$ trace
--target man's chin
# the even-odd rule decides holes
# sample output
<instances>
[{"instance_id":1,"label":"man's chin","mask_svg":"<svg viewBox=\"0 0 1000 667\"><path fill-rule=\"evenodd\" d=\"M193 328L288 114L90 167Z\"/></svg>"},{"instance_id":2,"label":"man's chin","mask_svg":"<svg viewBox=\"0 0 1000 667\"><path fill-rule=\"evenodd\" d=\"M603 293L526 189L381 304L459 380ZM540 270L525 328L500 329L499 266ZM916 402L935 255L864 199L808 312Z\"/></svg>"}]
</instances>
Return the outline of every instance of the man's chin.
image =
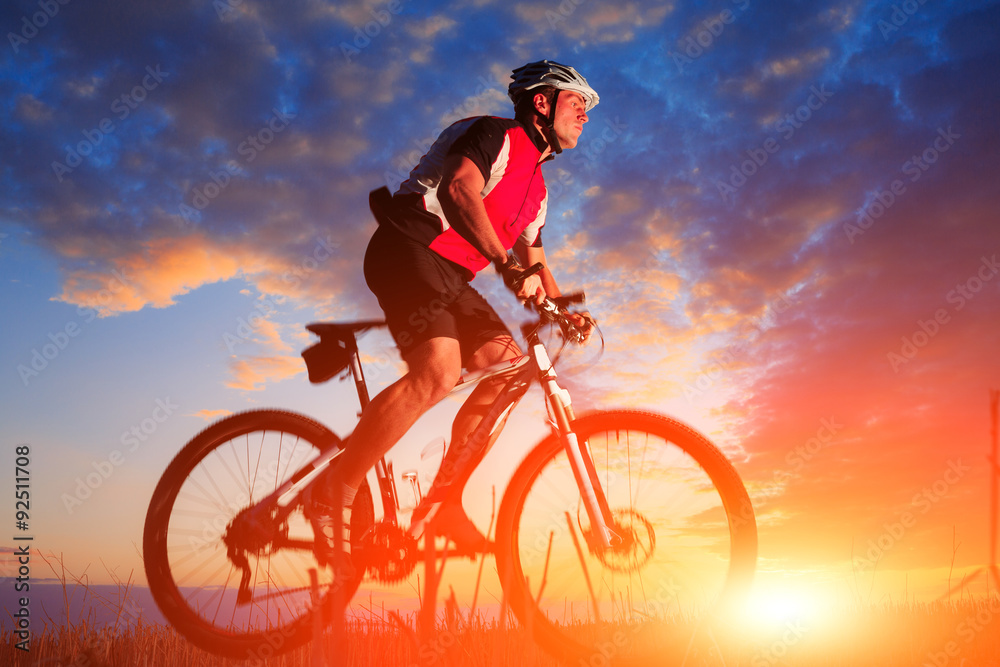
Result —
<instances>
[{"instance_id":1,"label":"man's chin","mask_svg":"<svg viewBox=\"0 0 1000 667\"><path fill-rule=\"evenodd\" d=\"M569 137L565 138L560 138L560 144L562 149L565 150L575 148L578 144L578 137Z\"/></svg>"}]
</instances>

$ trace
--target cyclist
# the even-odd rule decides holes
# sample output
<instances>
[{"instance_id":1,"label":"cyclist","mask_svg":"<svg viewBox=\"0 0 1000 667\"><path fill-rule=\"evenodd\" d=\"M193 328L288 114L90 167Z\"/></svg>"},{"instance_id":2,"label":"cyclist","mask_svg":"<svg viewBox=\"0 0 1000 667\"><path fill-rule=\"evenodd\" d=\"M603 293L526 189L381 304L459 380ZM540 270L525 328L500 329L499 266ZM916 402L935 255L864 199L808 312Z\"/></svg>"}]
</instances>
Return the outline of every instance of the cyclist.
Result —
<instances>
[{"instance_id":1,"label":"cyclist","mask_svg":"<svg viewBox=\"0 0 1000 667\"><path fill-rule=\"evenodd\" d=\"M350 507L367 471L402 437L415 421L455 386L464 366L471 372L521 355L507 327L469 282L481 270L492 264L510 288L526 266L541 262L546 268L525 279L515 293L522 300L561 296L548 268L541 240L548 198L540 166L565 149L575 148L589 112L599 101L598 95L575 69L544 59L513 70L508 92L515 108L513 120L486 116L460 120L444 130L393 196L384 188L371 193L371 206L379 225L368 245L364 263L366 281L384 311L389 328L408 368L407 374L374 397L362 416L328 482L316 485L306 499L305 510L316 534L318 562L350 570ZM497 427L489 443L475 447L465 442L505 384L503 379L480 383L462 406L453 425L451 444L430 491L414 512L410 529L417 534L432 520L437 534L447 536L461 553L485 548L486 540L463 511L461 500L464 485L498 433ZM576 323L589 332L593 322L583 313ZM337 553L334 535L341 530L342 552Z\"/></svg>"}]
</instances>

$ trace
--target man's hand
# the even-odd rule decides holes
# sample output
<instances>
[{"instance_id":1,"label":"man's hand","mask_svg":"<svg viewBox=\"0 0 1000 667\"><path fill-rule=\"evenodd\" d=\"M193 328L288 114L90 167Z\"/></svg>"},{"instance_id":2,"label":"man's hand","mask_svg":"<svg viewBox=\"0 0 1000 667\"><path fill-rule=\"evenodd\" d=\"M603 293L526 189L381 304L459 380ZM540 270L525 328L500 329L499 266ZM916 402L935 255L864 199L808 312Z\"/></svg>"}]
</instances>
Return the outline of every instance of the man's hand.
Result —
<instances>
[{"instance_id":1,"label":"man's hand","mask_svg":"<svg viewBox=\"0 0 1000 667\"><path fill-rule=\"evenodd\" d=\"M515 293L516 297L526 302L533 299L536 304L541 304L544 300L546 296L540 277L536 274L528 277L522 283L519 290Z\"/></svg>"},{"instance_id":2,"label":"man's hand","mask_svg":"<svg viewBox=\"0 0 1000 667\"><path fill-rule=\"evenodd\" d=\"M575 326L581 330L583 338L580 342L581 345L588 341L595 327L595 321L587 311L572 313L567 313L567 319Z\"/></svg>"},{"instance_id":3,"label":"man's hand","mask_svg":"<svg viewBox=\"0 0 1000 667\"><path fill-rule=\"evenodd\" d=\"M526 278L515 287L515 283L524 271L512 254L506 263L497 267L506 286L513 291L516 297L523 301L534 300L536 304L541 304L545 298L546 294L541 279L537 273Z\"/></svg>"}]
</instances>

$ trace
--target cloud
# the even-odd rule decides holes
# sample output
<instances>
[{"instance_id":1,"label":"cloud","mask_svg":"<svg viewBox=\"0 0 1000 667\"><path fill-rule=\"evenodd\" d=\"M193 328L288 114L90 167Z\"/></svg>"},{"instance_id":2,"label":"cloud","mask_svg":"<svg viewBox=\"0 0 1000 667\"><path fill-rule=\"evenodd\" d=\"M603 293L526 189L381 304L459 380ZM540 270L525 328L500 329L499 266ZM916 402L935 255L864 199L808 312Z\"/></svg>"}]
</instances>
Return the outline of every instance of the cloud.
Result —
<instances>
[{"instance_id":1,"label":"cloud","mask_svg":"<svg viewBox=\"0 0 1000 667\"><path fill-rule=\"evenodd\" d=\"M203 409L191 414L191 416L196 416L207 422L213 422L221 418L233 414L230 410L220 409L215 410L207 409Z\"/></svg>"},{"instance_id":2,"label":"cloud","mask_svg":"<svg viewBox=\"0 0 1000 667\"><path fill-rule=\"evenodd\" d=\"M245 391L258 391L264 389L268 383L275 382L297 376L305 371L305 364L300 356L285 355L287 356L253 357L232 362L230 366L234 378L225 384L228 387Z\"/></svg>"},{"instance_id":3,"label":"cloud","mask_svg":"<svg viewBox=\"0 0 1000 667\"><path fill-rule=\"evenodd\" d=\"M137 243L134 252L123 254L78 238L64 238L59 241L58 250L66 257L83 256L102 257L108 268L97 269L83 268L70 270L63 281L63 291L55 300L94 309L102 316L138 311L145 307L163 308L175 304L175 298L201 286L263 271L268 259L250 249L212 239L200 232L186 236L152 239Z\"/></svg>"},{"instance_id":4,"label":"cloud","mask_svg":"<svg viewBox=\"0 0 1000 667\"><path fill-rule=\"evenodd\" d=\"M567 1L563 2L519 3L514 6L515 15L527 26L534 28L536 34L561 33L571 40L585 42L632 42L636 37L636 31L660 26L674 8L672 3L664 4L650 8L642 8L639 3L631 2L613 6L600 3L579 3ZM521 41L529 41L526 36Z\"/></svg>"},{"instance_id":5,"label":"cloud","mask_svg":"<svg viewBox=\"0 0 1000 667\"><path fill-rule=\"evenodd\" d=\"M22 94L17 97L15 115L19 118L27 122L35 124L44 124L51 120L53 116L53 111L48 105L29 94Z\"/></svg>"},{"instance_id":6,"label":"cloud","mask_svg":"<svg viewBox=\"0 0 1000 667\"><path fill-rule=\"evenodd\" d=\"M602 94L579 146L543 168L553 194L544 242L560 285L582 288L607 337L604 363L588 374L587 397L671 411L713 429L740 457L741 474L763 495L767 529L786 539L811 521L839 526L830 543L869 523L865 508L906 506L886 479L892 477L907 494L932 477L944 451L972 451L984 391L997 372L995 309L1000 281L983 281L972 299L948 300L1000 246L995 178L999 153L998 7L926 3L902 25L883 36L877 22L891 18L891 2L750 2L732 23L711 23L739 1L707 9L695 3L520 2L514 5L478 0L428 6L408 5L383 25L389 3L379 0L281 5L244 0L233 15L219 16L213 5L138 1L131 3L69 3L22 51L0 53L5 107L0 108L4 220L57 264L57 301L139 319L146 308L166 308L205 285L241 279L250 298L284 299L289 311L338 317L378 313L362 274L363 251L373 229L366 192L410 169L442 127L463 116L511 111L505 90L511 68L544 56L577 66ZM304 335L276 317L262 317L248 338L246 357L232 357L230 387L249 392L303 372L293 346ZM775 473L830 415L846 425L835 444L770 488ZM110 107L143 81L146 67L159 65L168 76L122 119ZM50 166L93 134L104 117L115 125L61 181ZM276 108L295 117L249 160L242 143L263 133ZM896 368L886 356L900 351L943 308L948 320ZM718 32L680 69L671 57L705 30L707 20ZM349 60L340 49L375 20L378 26ZM748 172L732 197L719 195L735 169ZM219 191L191 218L180 212L212 188ZM949 128L959 136L946 152L934 149L934 139ZM813 89L826 85L831 94L817 109ZM877 210L859 237L844 233ZM888 196L897 179L906 192Z\"/></svg>"},{"instance_id":7,"label":"cloud","mask_svg":"<svg viewBox=\"0 0 1000 667\"><path fill-rule=\"evenodd\" d=\"M429 17L421 21L413 20L408 21L405 28L408 33L419 40L424 40L428 41L433 40L441 33L451 30L457 24L455 20L442 14L438 14Z\"/></svg>"},{"instance_id":8,"label":"cloud","mask_svg":"<svg viewBox=\"0 0 1000 667\"><path fill-rule=\"evenodd\" d=\"M238 278L251 282L263 294L311 301L317 304L331 304L341 291L335 287L341 273L350 274L358 259L346 262L341 243L329 235L309 237L307 229L293 236L287 229L261 230L257 239L235 240L199 232L178 236L135 241L130 247L116 247L110 240L86 239L73 235L55 240L53 246L63 258L71 259L88 258L87 266L68 269L62 281L62 291L54 300L94 310L103 317L138 311L146 307L165 308L175 304L178 297L206 285ZM269 328L256 333L273 341L279 340L276 331Z\"/></svg>"}]
</instances>

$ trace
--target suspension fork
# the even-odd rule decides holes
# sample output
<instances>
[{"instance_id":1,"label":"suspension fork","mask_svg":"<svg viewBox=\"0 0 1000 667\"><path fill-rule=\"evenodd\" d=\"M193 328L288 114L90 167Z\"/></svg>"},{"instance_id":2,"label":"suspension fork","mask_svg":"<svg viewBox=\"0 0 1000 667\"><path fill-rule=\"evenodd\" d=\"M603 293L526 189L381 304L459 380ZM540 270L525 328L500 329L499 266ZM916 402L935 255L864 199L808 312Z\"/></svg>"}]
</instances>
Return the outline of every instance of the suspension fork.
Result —
<instances>
[{"instance_id":1,"label":"suspension fork","mask_svg":"<svg viewBox=\"0 0 1000 667\"><path fill-rule=\"evenodd\" d=\"M554 368L543 345L536 341L532 345L533 355L540 374L540 381L551 409L576 482L580 491L588 517L601 546L607 549L621 543L621 537L611 529L613 522L605 493L598 477L588 442L580 442L570 423L575 419L569 393L558 385Z\"/></svg>"}]
</instances>

